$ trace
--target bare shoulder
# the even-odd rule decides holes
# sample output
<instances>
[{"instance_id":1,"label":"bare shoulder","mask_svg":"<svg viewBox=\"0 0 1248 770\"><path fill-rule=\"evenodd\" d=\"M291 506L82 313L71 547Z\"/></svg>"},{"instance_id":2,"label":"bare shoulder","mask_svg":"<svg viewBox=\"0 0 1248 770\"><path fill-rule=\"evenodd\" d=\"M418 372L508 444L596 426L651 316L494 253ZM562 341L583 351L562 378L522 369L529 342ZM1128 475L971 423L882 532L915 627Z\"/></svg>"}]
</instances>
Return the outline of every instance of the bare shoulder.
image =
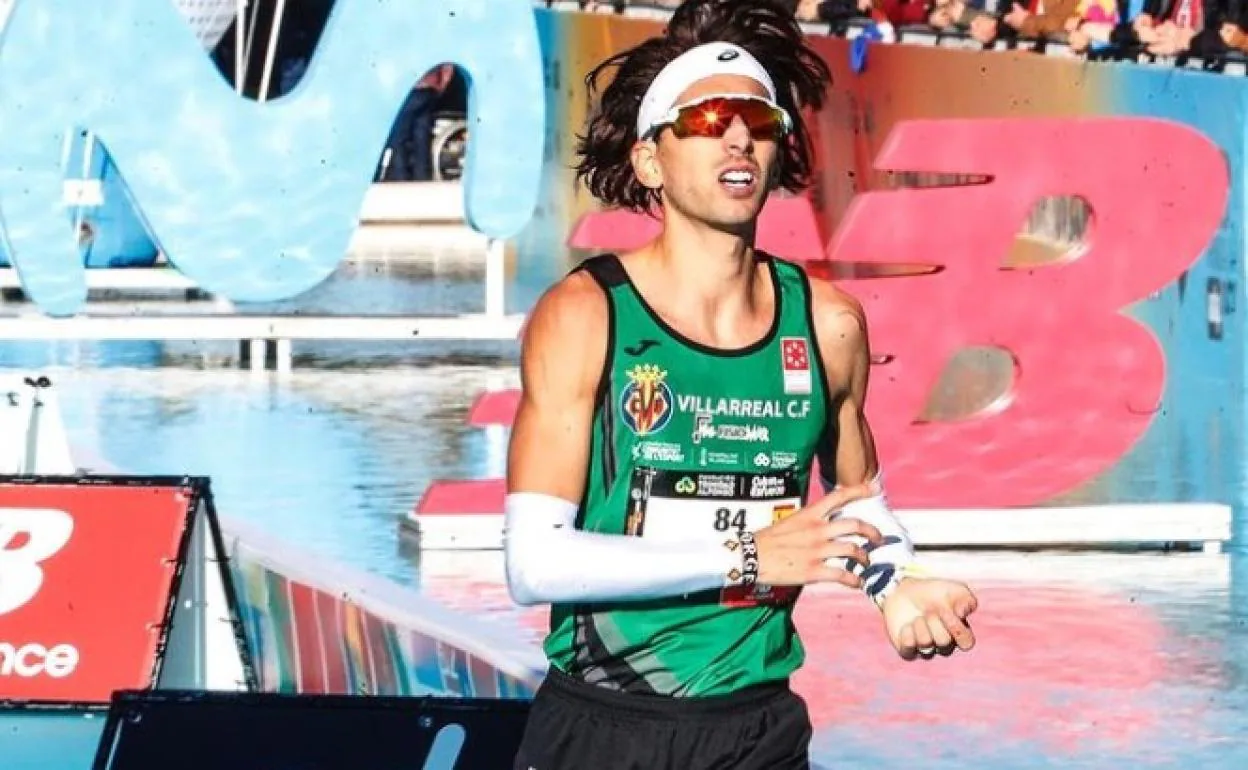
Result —
<instances>
[{"instance_id":1,"label":"bare shoulder","mask_svg":"<svg viewBox=\"0 0 1248 770\"><path fill-rule=\"evenodd\" d=\"M861 304L855 297L828 281L811 277L812 317L820 348L825 359L857 354L867 347L868 341L866 316Z\"/></svg>"},{"instance_id":2,"label":"bare shoulder","mask_svg":"<svg viewBox=\"0 0 1248 770\"><path fill-rule=\"evenodd\" d=\"M602 289L586 271L577 271L566 276L547 290L535 304L526 322L524 342L526 346L555 342L561 345L597 341L605 348L607 331L609 323L607 302Z\"/></svg>"},{"instance_id":3,"label":"bare shoulder","mask_svg":"<svg viewBox=\"0 0 1248 770\"><path fill-rule=\"evenodd\" d=\"M527 318L522 343L522 381L527 395L532 398L539 394L557 399L594 392L607 350L609 331L609 308L603 290L586 271L577 271L566 276L547 290L537 302Z\"/></svg>"}]
</instances>

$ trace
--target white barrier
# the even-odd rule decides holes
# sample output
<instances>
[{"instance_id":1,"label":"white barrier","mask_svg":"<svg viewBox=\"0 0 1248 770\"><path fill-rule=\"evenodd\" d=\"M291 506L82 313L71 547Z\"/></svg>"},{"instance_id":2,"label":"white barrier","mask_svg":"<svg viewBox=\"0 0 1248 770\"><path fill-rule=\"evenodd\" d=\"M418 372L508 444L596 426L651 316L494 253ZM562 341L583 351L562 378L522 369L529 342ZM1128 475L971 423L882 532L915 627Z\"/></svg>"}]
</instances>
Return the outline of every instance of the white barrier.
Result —
<instances>
[{"instance_id":1,"label":"white barrier","mask_svg":"<svg viewBox=\"0 0 1248 770\"><path fill-rule=\"evenodd\" d=\"M292 550L289 544L236 521L222 519L226 555L230 563L260 690L286 692L348 692L385 695L441 695L463 697L532 697L547 667L539 646L519 641L505 629L455 612L393 582Z\"/></svg>"},{"instance_id":2,"label":"white barrier","mask_svg":"<svg viewBox=\"0 0 1248 770\"><path fill-rule=\"evenodd\" d=\"M1218 503L1151 503L985 509L900 509L896 512L919 548L998 548L1009 549L1071 546L1109 548L1162 546L1195 544L1207 552L1219 552L1231 539L1232 507ZM423 513L409 512L401 524L404 533L416 539L420 548L427 551L498 550L502 548L503 513Z\"/></svg>"}]
</instances>

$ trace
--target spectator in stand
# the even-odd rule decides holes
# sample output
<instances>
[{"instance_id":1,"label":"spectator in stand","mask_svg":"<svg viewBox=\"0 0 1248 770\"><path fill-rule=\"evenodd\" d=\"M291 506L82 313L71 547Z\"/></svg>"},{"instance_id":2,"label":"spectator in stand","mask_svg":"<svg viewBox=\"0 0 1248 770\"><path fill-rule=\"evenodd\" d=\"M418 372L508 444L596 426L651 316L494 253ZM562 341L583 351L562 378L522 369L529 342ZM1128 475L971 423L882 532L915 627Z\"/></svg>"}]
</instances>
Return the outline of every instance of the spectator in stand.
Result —
<instances>
[{"instance_id":1,"label":"spectator in stand","mask_svg":"<svg viewBox=\"0 0 1248 770\"><path fill-rule=\"evenodd\" d=\"M1146 4L1145 10L1135 21L1136 34L1149 53L1160 55L1173 55L1186 51L1203 21L1199 0L1153 0Z\"/></svg>"},{"instance_id":2,"label":"spectator in stand","mask_svg":"<svg viewBox=\"0 0 1248 770\"><path fill-rule=\"evenodd\" d=\"M1248 54L1248 26L1244 22L1244 16L1248 14L1248 4L1237 8L1224 8L1225 13L1219 26L1219 36L1226 50L1233 51L1243 54Z\"/></svg>"},{"instance_id":3,"label":"spectator in stand","mask_svg":"<svg viewBox=\"0 0 1248 770\"><path fill-rule=\"evenodd\" d=\"M579 0L579 6L582 11L591 12L607 12L622 13L628 4L627 0ZM681 0L649 0L644 4L660 6L667 8L674 8Z\"/></svg>"},{"instance_id":4,"label":"spectator in stand","mask_svg":"<svg viewBox=\"0 0 1248 770\"><path fill-rule=\"evenodd\" d=\"M1000 18L1001 23L1013 30L1020 39L1051 39L1064 40L1067 33L1067 22L1073 18L1077 18L1079 0L1029 0L1026 6L1017 2L1010 2L1007 11ZM1007 8L1003 2L1002 9Z\"/></svg>"},{"instance_id":5,"label":"spectator in stand","mask_svg":"<svg viewBox=\"0 0 1248 770\"><path fill-rule=\"evenodd\" d=\"M936 0L927 14L926 23L942 32L953 30L959 31L986 45L992 43L998 35L998 21L996 17L963 0Z\"/></svg>"},{"instance_id":6,"label":"spectator in stand","mask_svg":"<svg viewBox=\"0 0 1248 770\"><path fill-rule=\"evenodd\" d=\"M872 0L798 0L793 4L796 18L804 22L825 22L830 24L834 32L843 33L849 21L856 19L864 19L871 16Z\"/></svg>"},{"instance_id":7,"label":"spectator in stand","mask_svg":"<svg viewBox=\"0 0 1248 770\"><path fill-rule=\"evenodd\" d=\"M926 0L874 0L874 3L868 3L868 6L875 9L894 27L923 25L927 23L928 11L931 4Z\"/></svg>"},{"instance_id":8,"label":"spectator in stand","mask_svg":"<svg viewBox=\"0 0 1248 770\"><path fill-rule=\"evenodd\" d=\"M1117 0L1117 20L1107 32L1105 22L1081 22L1071 34L1071 48L1078 50L1104 42L1123 52L1141 51L1155 55L1166 56L1188 53L1205 58L1218 57L1237 47L1236 42L1242 35L1238 9L1225 0Z\"/></svg>"},{"instance_id":9,"label":"spectator in stand","mask_svg":"<svg viewBox=\"0 0 1248 770\"><path fill-rule=\"evenodd\" d=\"M1230 17L1239 15L1229 13L1225 0L1145 0L1144 9L1135 22L1136 35L1148 52L1157 55L1175 55L1189 52L1199 56L1215 56L1227 52L1223 28Z\"/></svg>"},{"instance_id":10,"label":"spectator in stand","mask_svg":"<svg viewBox=\"0 0 1248 770\"><path fill-rule=\"evenodd\" d=\"M895 29L899 27L927 25L931 23L929 16L932 11L931 0L800 0L797 4L796 13L799 20L828 22L834 31L843 30L850 20L869 18L881 28L883 39L890 42L895 40ZM954 22L943 10L939 18L944 22L941 28L950 27ZM964 5L963 0L937 0L942 4L948 6L956 5L960 7ZM995 33L995 19L991 25ZM985 42L992 40L991 34Z\"/></svg>"},{"instance_id":11,"label":"spectator in stand","mask_svg":"<svg viewBox=\"0 0 1248 770\"><path fill-rule=\"evenodd\" d=\"M1073 52L1084 53L1090 50L1101 50L1114 44L1115 32L1125 27L1129 29L1129 24L1142 10L1144 0L1080 0L1077 15L1067 21L1068 44Z\"/></svg>"}]
</instances>

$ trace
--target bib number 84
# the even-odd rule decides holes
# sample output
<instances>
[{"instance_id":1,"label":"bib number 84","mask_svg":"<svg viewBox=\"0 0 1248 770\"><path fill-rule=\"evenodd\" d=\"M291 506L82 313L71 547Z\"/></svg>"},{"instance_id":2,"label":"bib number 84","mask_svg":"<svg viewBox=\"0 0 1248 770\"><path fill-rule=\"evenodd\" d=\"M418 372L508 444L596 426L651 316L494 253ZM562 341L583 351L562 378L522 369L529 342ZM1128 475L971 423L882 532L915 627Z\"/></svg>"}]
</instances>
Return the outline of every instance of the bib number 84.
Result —
<instances>
[{"instance_id":1,"label":"bib number 84","mask_svg":"<svg viewBox=\"0 0 1248 770\"><path fill-rule=\"evenodd\" d=\"M764 511L754 510L755 515L751 517L748 510L744 508L733 509L725 507L718 508L715 512L714 529L718 532L726 532L730 530L741 532L751 527L751 519L754 519L753 526L759 528L779 522L796 511L798 507L796 503L784 502L768 508Z\"/></svg>"},{"instance_id":2,"label":"bib number 84","mask_svg":"<svg viewBox=\"0 0 1248 770\"><path fill-rule=\"evenodd\" d=\"M747 512L744 508L739 509L735 512L728 508L718 508L715 513L714 527L716 531L725 532L731 528L740 531L744 531L746 527Z\"/></svg>"}]
</instances>

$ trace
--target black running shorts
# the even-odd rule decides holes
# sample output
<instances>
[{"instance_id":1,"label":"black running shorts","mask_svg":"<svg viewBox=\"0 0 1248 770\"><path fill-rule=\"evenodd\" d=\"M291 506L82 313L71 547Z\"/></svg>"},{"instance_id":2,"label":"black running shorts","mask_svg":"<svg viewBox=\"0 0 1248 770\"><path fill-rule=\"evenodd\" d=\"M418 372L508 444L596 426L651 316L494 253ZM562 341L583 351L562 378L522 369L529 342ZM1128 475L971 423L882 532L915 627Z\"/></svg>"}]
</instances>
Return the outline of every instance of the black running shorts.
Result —
<instances>
[{"instance_id":1,"label":"black running shorts","mask_svg":"<svg viewBox=\"0 0 1248 770\"><path fill-rule=\"evenodd\" d=\"M522 744L512 770L807 770L812 727L805 702L785 684L766 685L725 696L695 699L621 693L581 682L552 667L535 695Z\"/></svg>"}]
</instances>

